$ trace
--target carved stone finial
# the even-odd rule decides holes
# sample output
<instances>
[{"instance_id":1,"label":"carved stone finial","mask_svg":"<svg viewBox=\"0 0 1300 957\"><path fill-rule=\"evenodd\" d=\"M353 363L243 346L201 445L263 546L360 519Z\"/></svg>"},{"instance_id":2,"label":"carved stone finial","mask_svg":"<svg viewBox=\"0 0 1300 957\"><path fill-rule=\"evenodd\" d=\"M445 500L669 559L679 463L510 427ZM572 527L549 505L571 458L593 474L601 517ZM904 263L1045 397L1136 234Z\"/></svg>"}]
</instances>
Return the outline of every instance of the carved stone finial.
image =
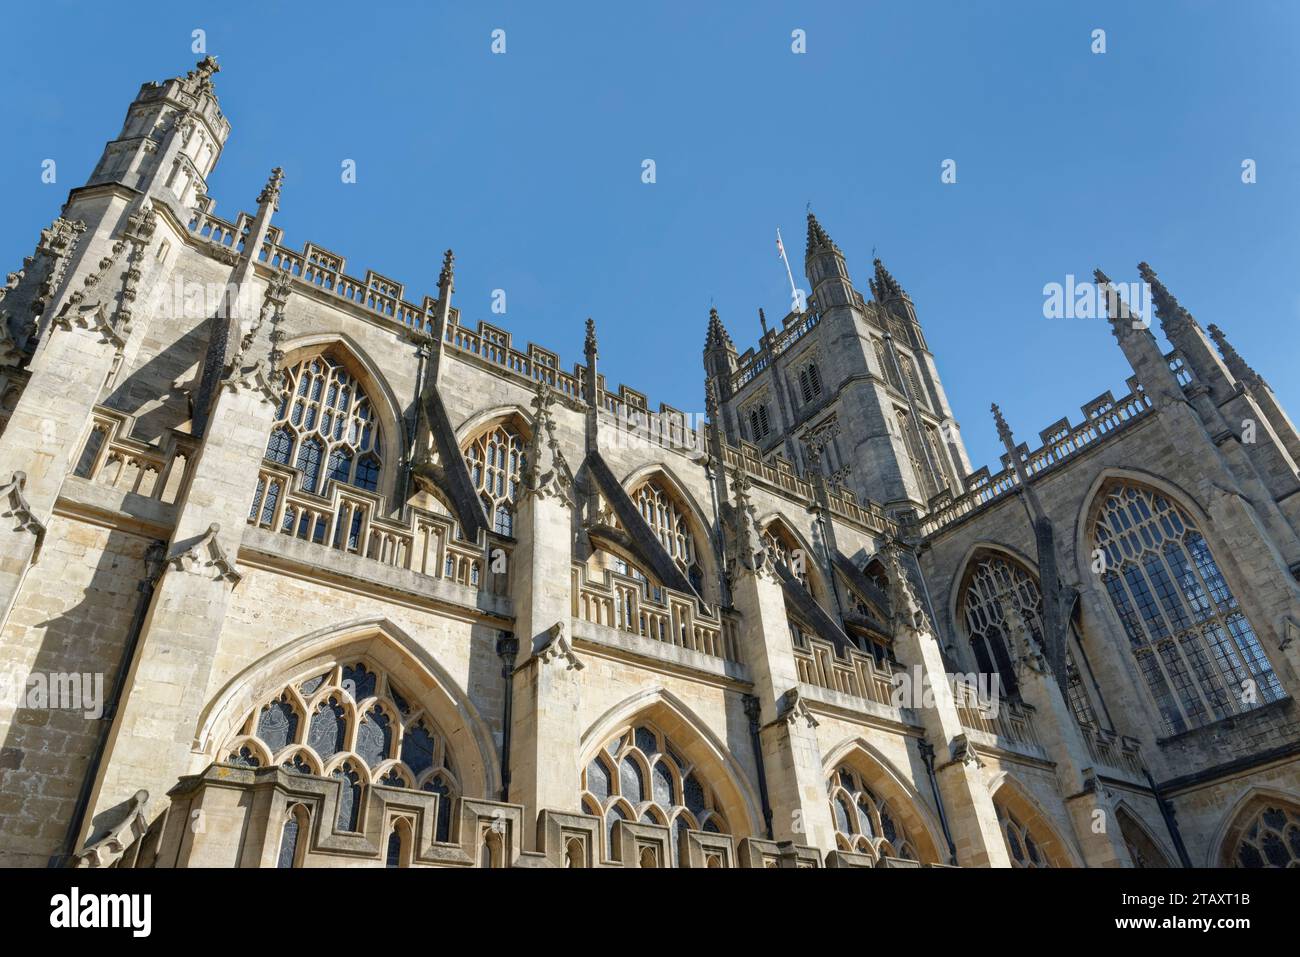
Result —
<instances>
[{"instance_id":1,"label":"carved stone finial","mask_svg":"<svg viewBox=\"0 0 1300 957\"><path fill-rule=\"evenodd\" d=\"M1139 274L1150 289L1156 314L1166 332L1172 334L1184 333L1196 327L1197 323L1190 313L1183 307L1158 278L1151 266L1144 261L1138 264Z\"/></svg>"},{"instance_id":2,"label":"carved stone finial","mask_svg":"<svg viewBox=\"0 0 1300 957\"><path fill-rule=\"evenodd\" d=\"M1015 444L1013 433L1002 414L999 406L993 402L991 409L999 437L1003 442L1013 448Z\"/></svg>"},{"instance_id":3,"label":"carved stone finial","mask_svg":"<svg viewBox=\"0 0 1300 957\"><path fill-rule=\"evenodd\" d=\"M444 253L442 265L439 276L438 283L438 287L441 293L444 289L449 292L452 291L454 284L454 255L453 250L449 248Z\"/></svg>"},{"instance_id":4,"label":"carved stone finial","mask_svg":"<svg viewBox=\"0 0 1300 957\"><path fill-rule=\"evenodd\" d=\"M277 166L272 170L268 181L257 197L257 202L259 206L270 204L274 212L279 210L279 203L284 177L283 169Z\"/></svg>"},{"instance_id":5,"label":"carved stone finial","mask_svg":"<svg viewBox=\"0 0 1300 957\"><path fill-rule=\"evenodd\" d=\"M878 553L887 572L892 618L896 626L915 633L924 632L934 634L927 614L917 595L901 559L901 545L896 541L891 541Z\"/></svg>"},{"instance_id":6,"label":"carved stone finial","mask_svg":"<svg viewBox=\"0 0 1300 957\"><path fill-rule=\"evenodd\" d=\"M728 524L728 533L726 542L728 563L732 568L742 568L762 577L771 577L774 572L767 550L763 543L754 509L749 496L750 482L743 468L736 466L732 469L732 490L734 502L730 510L731 520Z\"/></svg>"},{"instance_id":7,"label":"carved stone finial","mask_svg":"<svg viewBox=\"0 0 1300 957\"><path fill-rule=\"evenodd\" d=\"M734 350L734 344L720 318L716 308L710 307L705 347L705 352L716 349L729 350Z\"/></svg>"},{"instance_id":8,"label":"carved stone finial","mask_svg":"<svg viewBox=\"0 0 1300 957\"><path fill-rule=\"evenodd\" d=\"M1250 386L1259 386L1263 380L1255 370L1249 366L1227 339L1222 330L1215 324L1210 324L1207 329L1230 371L1238 379Z\"/></svg>"},{"instance_id":9,"label":"carved stone finial","mask_svg":"<svg viewBox=\"0 0 1300 957\"><path fill-rule=\"evenodd\" d=\"M901 286L884 265L880 258L875 258L873 262L874 268L874 277L868 281L874 297L879 303L888 299L901 297L906 295Z\"/></svg>"},{"instance_id":10,"label":"carved stone finial","mask_svg":"<svg viewBox=\"0 0 1300 957\"><path fill-rule=\"evenodd\" d=\"M811 255L815 252L824 249L829 249L838 253L839 249L820 224L810 209L807 213L807 255Z\"/></svg>"},{"instance_id":11,"label":"carved stone finial","mask_svg":"<svg viewBox=\"0 0 1300 957\"><path fill-rule=\"evenodd\" d=\"M545 381L538 379L533 400L534 418L532 434L524 475L525 494L543 499L554 496L566 507L573 505L573 477L555 433L554 421L550 411L555 397L551 388Z\"/></svg>"},{"instance_id":12,"label":"carved stone finial","mask_svg":"<svg viewBox=\"0 0 1300 957\"><path fill-rule=\"evenodd\" d=\"M594 319L588 317L585 322L584 354L589 363L594 358L598 357L598 347L596 333L596 329Z\"/></svg>"}]
</instances>

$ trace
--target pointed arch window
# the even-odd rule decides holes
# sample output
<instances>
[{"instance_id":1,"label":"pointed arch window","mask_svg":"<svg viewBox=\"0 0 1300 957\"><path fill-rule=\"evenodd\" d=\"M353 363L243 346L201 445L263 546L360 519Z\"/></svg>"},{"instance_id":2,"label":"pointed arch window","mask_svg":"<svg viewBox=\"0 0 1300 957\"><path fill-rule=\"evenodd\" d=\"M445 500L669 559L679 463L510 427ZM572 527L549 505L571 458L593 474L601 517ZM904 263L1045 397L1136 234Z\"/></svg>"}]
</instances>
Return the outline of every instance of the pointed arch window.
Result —
<instances>
[{"instance_id":1,"label":"pointed arch window","mask_svg":"<svg viewBox=\"0 0 1300 957\"><path fill-rule=\"evenodd\" d=\"M912 470L922 493L927 501L938 492L934 476L931 471L922 442L913 419L905 409L895 409L897 427L904 444Z\"/></svg>"},{"instance_id":2,"label":"pointed arch window","mask_svg":"<svg viewBox=\"0 0 1300 957\"><path fill-rule=\"evenodd\" d=\"M1033 638L1041 647L1045 640L1042 612L1042 595L1037 579L1021 565L993 552L980 551L974 556L962 590L959 608L964 619L967 636L981 671L998 674L1004 687L1013 694L1017 686L1006 612L1006 602L1014 602ZM1094 728L1099 727L1094 707L1074 658L1073 649L1067 645L1066 654L1068 702L1077 722L1082 726ZM1071 623L1070 637L1074 643L1079 643L1079 636Z\"/></svg>"},{"instance_id":3,"label":"pointed arch window","mask_svg":"<svg viewBox=\"0 0 1300 957\"><path fill-rule=\"evenodd\" d=\"M604 820L606 859L611 855L613 829L616 821L623 820L667 826L670 832L670 852L672 863L676 867L680 835L687 830L702 830L713 833L731 833L713 790L696 767L690 764L663 732L649 722L640 722L609 739L582 772L581 805L586 812Z\"/></svg>"},{"instance_id":4,"label":"pointed arch window","mask_svg":"<svg viewBox=\"0 0 1300 957\"><path fill-rule=\"evenodd\" d=\"M811 362L799 369L798 376L799 384L802 401L806 404L811 402L820 396L823 390L820 373L815 362Z\"/></svg>"},{"instance_id":5,"label":"pointed arch window","mask_svg":"<svg viewBox=\"0 0 1300 957\"><path fill-rule=\"evenodd\" d=\"M842 850L859 853L866 853L879 858L897 858L920 861L915 842L899 819L896 811L870 787L862 774L847 765L840 765L828 780L832 815L835 822L837 847Z\"/></svg>"},{"instance_id":6,"label":"pointed arch window","mask_svg":"<svg viewBox=\"0 0 1300 957\"><path fill-rule=\"evenodd\" d=\"M1176 734L1281 699L1285 694L1248 619L1228 585L1206 541L1190 515L1156 490L1133 482L1111 482L1100 494L1089 528L1093 547L1105 557L1102 582L1127 636L1140 673L1160 716L1163 735Z\"/></svg>"},{"instance_id":7,"label":"pointed arch window","mask_svg":"<svg viewBox=\"0 0 1300 957\"><path fill-rule=\"evenodd\" d=\"M686 511L669 492L660 481L653 479L644 483L635 491L633 498L643 518L678 567L697 591L703 586L703 574L697 559L696 548Z\"/></svg>"},{"instance_id":8,"label":"pointed arch window","mask_svg":"<svg viewBox=\"0 0 1300 957\"><path fill-rule=\"evenodd\" d=\"M1042 848L1040 839L1014 814L1001 803L995 801L995 809L1011 861L1012 867L1029 869L1049 868L1053 865Z\"/></svg>"},{"instance_id":9,"label":"pointed arch window","mask_svg":"<svg viewBox=\"0 0 1300 957\"><path fill-rule=\"evenodd\" d=\"M767 405L763 403L758 403L750 408L747 413L752 441L758 442L769 435L771 431L770 420Z\"/></svg>"},{"instance_id":10,"label":"pointed arch window","mask_svg":"<svg viewBox=\"0 0 1300 957\"><path fill-rule=\"evenodd\" d=\"M1240 829L1240 835L1231 853L1232 866L1240 868L1300 868L1300 807L1280 800L1272 800L1254 812Z\"/></svg>"},{"instance_id":11,"label":"pointed arch window","mask_svg":"<svg viewBox=\"0 0 1300 957\"><path fill-rule=\"evenodd\" d=\"M527 457L526 445L522 434L510 422L499 422L473 439L464 450L472 481L495 532L507 536L514 536L514 517Z\"/></svg>"},{"instance_id":12,"label":"pointed arch window","mask_svg":"<svg viewBox=\"0 0 1300 957\"><path fill-rule=\"evenodd\" d=\"M360 824L363 790L373 784L440 794L435 834L438 841L450 840L451 804L461 794L447 739L430 714L396 684L387 673L368 662L350 659L320 668L284 686L275 695L246 715L221 751L225 762L257 767L279 766L294 773L334 779L341 783L336 827L352 831Z\"/></svg>"},{"instance_id":13,"label":"pointed arch window","mask_svg":"<svg viewBox=\"0 0 1300 957\"><path fill-rule=\"evenodd\" d=\"M308 357L286 372L277 418L264 457L270 462L281 465L292 464L303 473L302 489L323 496L332 482L376 490L382 451L379 429L370 400L355 378L333 354L324 353ZM358 463L361 459L367 463L367 475L359 475Z\"/></svg>"}]
</instances>

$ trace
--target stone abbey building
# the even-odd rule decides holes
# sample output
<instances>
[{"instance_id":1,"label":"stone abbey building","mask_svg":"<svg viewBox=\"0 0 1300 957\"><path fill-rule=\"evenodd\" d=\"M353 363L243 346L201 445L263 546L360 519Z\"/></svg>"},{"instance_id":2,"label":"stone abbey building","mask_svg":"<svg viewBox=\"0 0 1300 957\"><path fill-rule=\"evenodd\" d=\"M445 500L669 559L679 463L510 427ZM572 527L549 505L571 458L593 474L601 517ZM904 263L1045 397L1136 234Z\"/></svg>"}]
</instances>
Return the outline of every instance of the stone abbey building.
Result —
<instances>
[{"instance_id":1,"label":"stone abbey building","mask_svg":"<svg viewBox=\"0 0 1300 957\"><path fill-rule=\"evenodd\" d=\"M555 352L457 312L451 252L429 297L311 243L292 248L275 223L283 177L274 170L251 210L219 216L205 186L230 134L207 59L186 75L141 87L116 138L9 281L0 303L0 862L27 866L888 867L1282 867L1300 862L1300 437L1263 378L1140 264L1169 352L1109 294L1110 329L1134 371L1123 396L1104 393L1023 443L993 413L1007 451L998 467L972 469L914 303L880 262L862 290L824 227L808 216L808 301L740 353L715 311L706 328L707 419L699 421L599 375L596 327L588 320L581 362L566 367Z\"/></svg>"}]
</instances>

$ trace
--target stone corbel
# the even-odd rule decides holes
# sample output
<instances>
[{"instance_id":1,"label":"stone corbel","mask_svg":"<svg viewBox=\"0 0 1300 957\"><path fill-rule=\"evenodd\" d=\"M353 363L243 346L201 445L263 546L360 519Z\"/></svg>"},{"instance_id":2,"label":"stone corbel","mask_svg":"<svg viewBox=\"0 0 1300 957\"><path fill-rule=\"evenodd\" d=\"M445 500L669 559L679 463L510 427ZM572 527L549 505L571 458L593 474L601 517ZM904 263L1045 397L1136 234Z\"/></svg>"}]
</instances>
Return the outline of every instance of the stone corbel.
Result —
<instances>
[{"instance_id":1,"label":"stone corbel","mask_svg":"<svg viewBox=\"0 0 1300 957\"><path fill-rule=\"evenodd\" d=\"M145 811L149 798L148 791L141 789L126 803L120 820L111 826L106 834L91 844L87 845L73 857L73 866L80 868L105 868L117 863L128 849L145 835L149 826Z\"/></svg>"},{"instance_id":2,"label":"stone corbel","mask_svg":"<svg viewBox=\"0 0 1300 957\"><path fill-rule=\"evenodd\" d=\"M212 523L204 534L187 547L178 546L176 552L167 560L178 570L192 573L215 580L226 580L232 582L232 587L238 584L242 577L226 554L217 537L221 527L216 523Z\"/></svg>"},{"instance_id":3,"label":"stone corbel","mask_svg":"<svg viewBox=\"0 0 1300 957\"><path fill-rule=\"evenodd\" d=\"M37 559L46 533L46 526L37 519L24 495L26 476L24 471L15 471L8 482L0 490L0 498L7 510L2 514L6 517L13 517L17 523L16 530L31 532L36 539L32 559L33 564Z\"/></svg>"},{"instance_id":4,"label":"stone corbel","mask_svg":"<svg viewBox=\"0 0 1300 957\"><path fill-rule=\"evenodd\" d=\"M961 764L978 769L983 767L984 763L974 749L967 736L963 733L954 737L949 743L950 764Z\"/></svg>"},{"instance_id":5,"label":"stone corbel","mask_svg":"<svg viewBox=\"0 0 1300 957\"><path fill-rule=\"evenodd\" d=\"M802 698L798 688L789 688L778 702L776 719L774 723L783 721L793 726L800 719L804 720L809 728L816 728L819 724L806 703Z\"/></svg>"},{"instance_id":6,"label":"stone corbel","mask_svg":"<svg viewBox=\"0 0 1300 957\"><path fill-rule=\"evenodd\" d=\"M567 663L566 670L583 670L585 666L573 651L565 632L565 623L557 620L541 637L534 649L534 654L543 664L562 659Z\"/></svg>"}]
</instances>

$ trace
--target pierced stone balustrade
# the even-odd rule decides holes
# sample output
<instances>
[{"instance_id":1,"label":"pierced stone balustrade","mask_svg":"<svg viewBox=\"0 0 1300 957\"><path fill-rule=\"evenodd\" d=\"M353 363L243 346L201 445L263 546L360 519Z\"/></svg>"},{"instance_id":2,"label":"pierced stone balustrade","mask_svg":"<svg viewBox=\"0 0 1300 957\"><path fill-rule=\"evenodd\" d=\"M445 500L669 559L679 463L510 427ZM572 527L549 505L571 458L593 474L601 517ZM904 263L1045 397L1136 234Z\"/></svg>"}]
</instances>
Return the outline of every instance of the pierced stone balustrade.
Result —
<instances>
[{"instance_id":1,"label":"pierced stone balustrade","mask_svg":"<svg viewBox=\"0 0 1300 957\"><path fill-rule=\"evenodd\" d=\"M412 507L405 522L383 517L383 501L379 495L332 482L324 497L300 491L298 471L264 464L261 470L248 520L250 524L367 558L388 565L504 595L508 594L508 575L491 573L481 546L457 538L458 527L452 518ZM492 544L493 553L503 559L502 567L509 569L509 548L502 544Z\"/></svg>"},{"instance_id":2,"label":"pierced stone balustrade","mask_svg":"<svg viewBox=\"0 0 1300 957\"><path fill-rule=\"evenodd\" d=\"M794 646L794 655L800 681L841 693L867 699L882 705L892 706L893 669L889 662L878 663L871 655L855 649L849 649L846 657L837 655L834 647L830 642L810 637L804 640L803 647Z\"/></svg>"},{"instance_id":3,"label":"pierced stone balustrade","mask_svg":"<svg viewBox=\"0 0 1300 957\"><path fill-rule=\"evenodd\" d=\"M700 608L694 597L664 587L648 594L644 581L610 570L605 570L603 583L590 581L582 564L574 563L572 571L573 617L733 662L739 662L738 645L734 622L724 616L715 617Z\"/></svg>"},{"instance_id":4,"label":"pierced stone balustrade","mask_svg":"<svg viewBox=\"0 0 1300 957\"><path fill-rule=\"evenodd\" d=\"M94 414L91 432L83 448L73 474L107 487L130 492L167 504L174 504L182 494L188 478L187 470L196 446L192 439L173 433L157 446L126 436L131 417L106 409L99 409Z\"/></svg>"}]
</instances>

